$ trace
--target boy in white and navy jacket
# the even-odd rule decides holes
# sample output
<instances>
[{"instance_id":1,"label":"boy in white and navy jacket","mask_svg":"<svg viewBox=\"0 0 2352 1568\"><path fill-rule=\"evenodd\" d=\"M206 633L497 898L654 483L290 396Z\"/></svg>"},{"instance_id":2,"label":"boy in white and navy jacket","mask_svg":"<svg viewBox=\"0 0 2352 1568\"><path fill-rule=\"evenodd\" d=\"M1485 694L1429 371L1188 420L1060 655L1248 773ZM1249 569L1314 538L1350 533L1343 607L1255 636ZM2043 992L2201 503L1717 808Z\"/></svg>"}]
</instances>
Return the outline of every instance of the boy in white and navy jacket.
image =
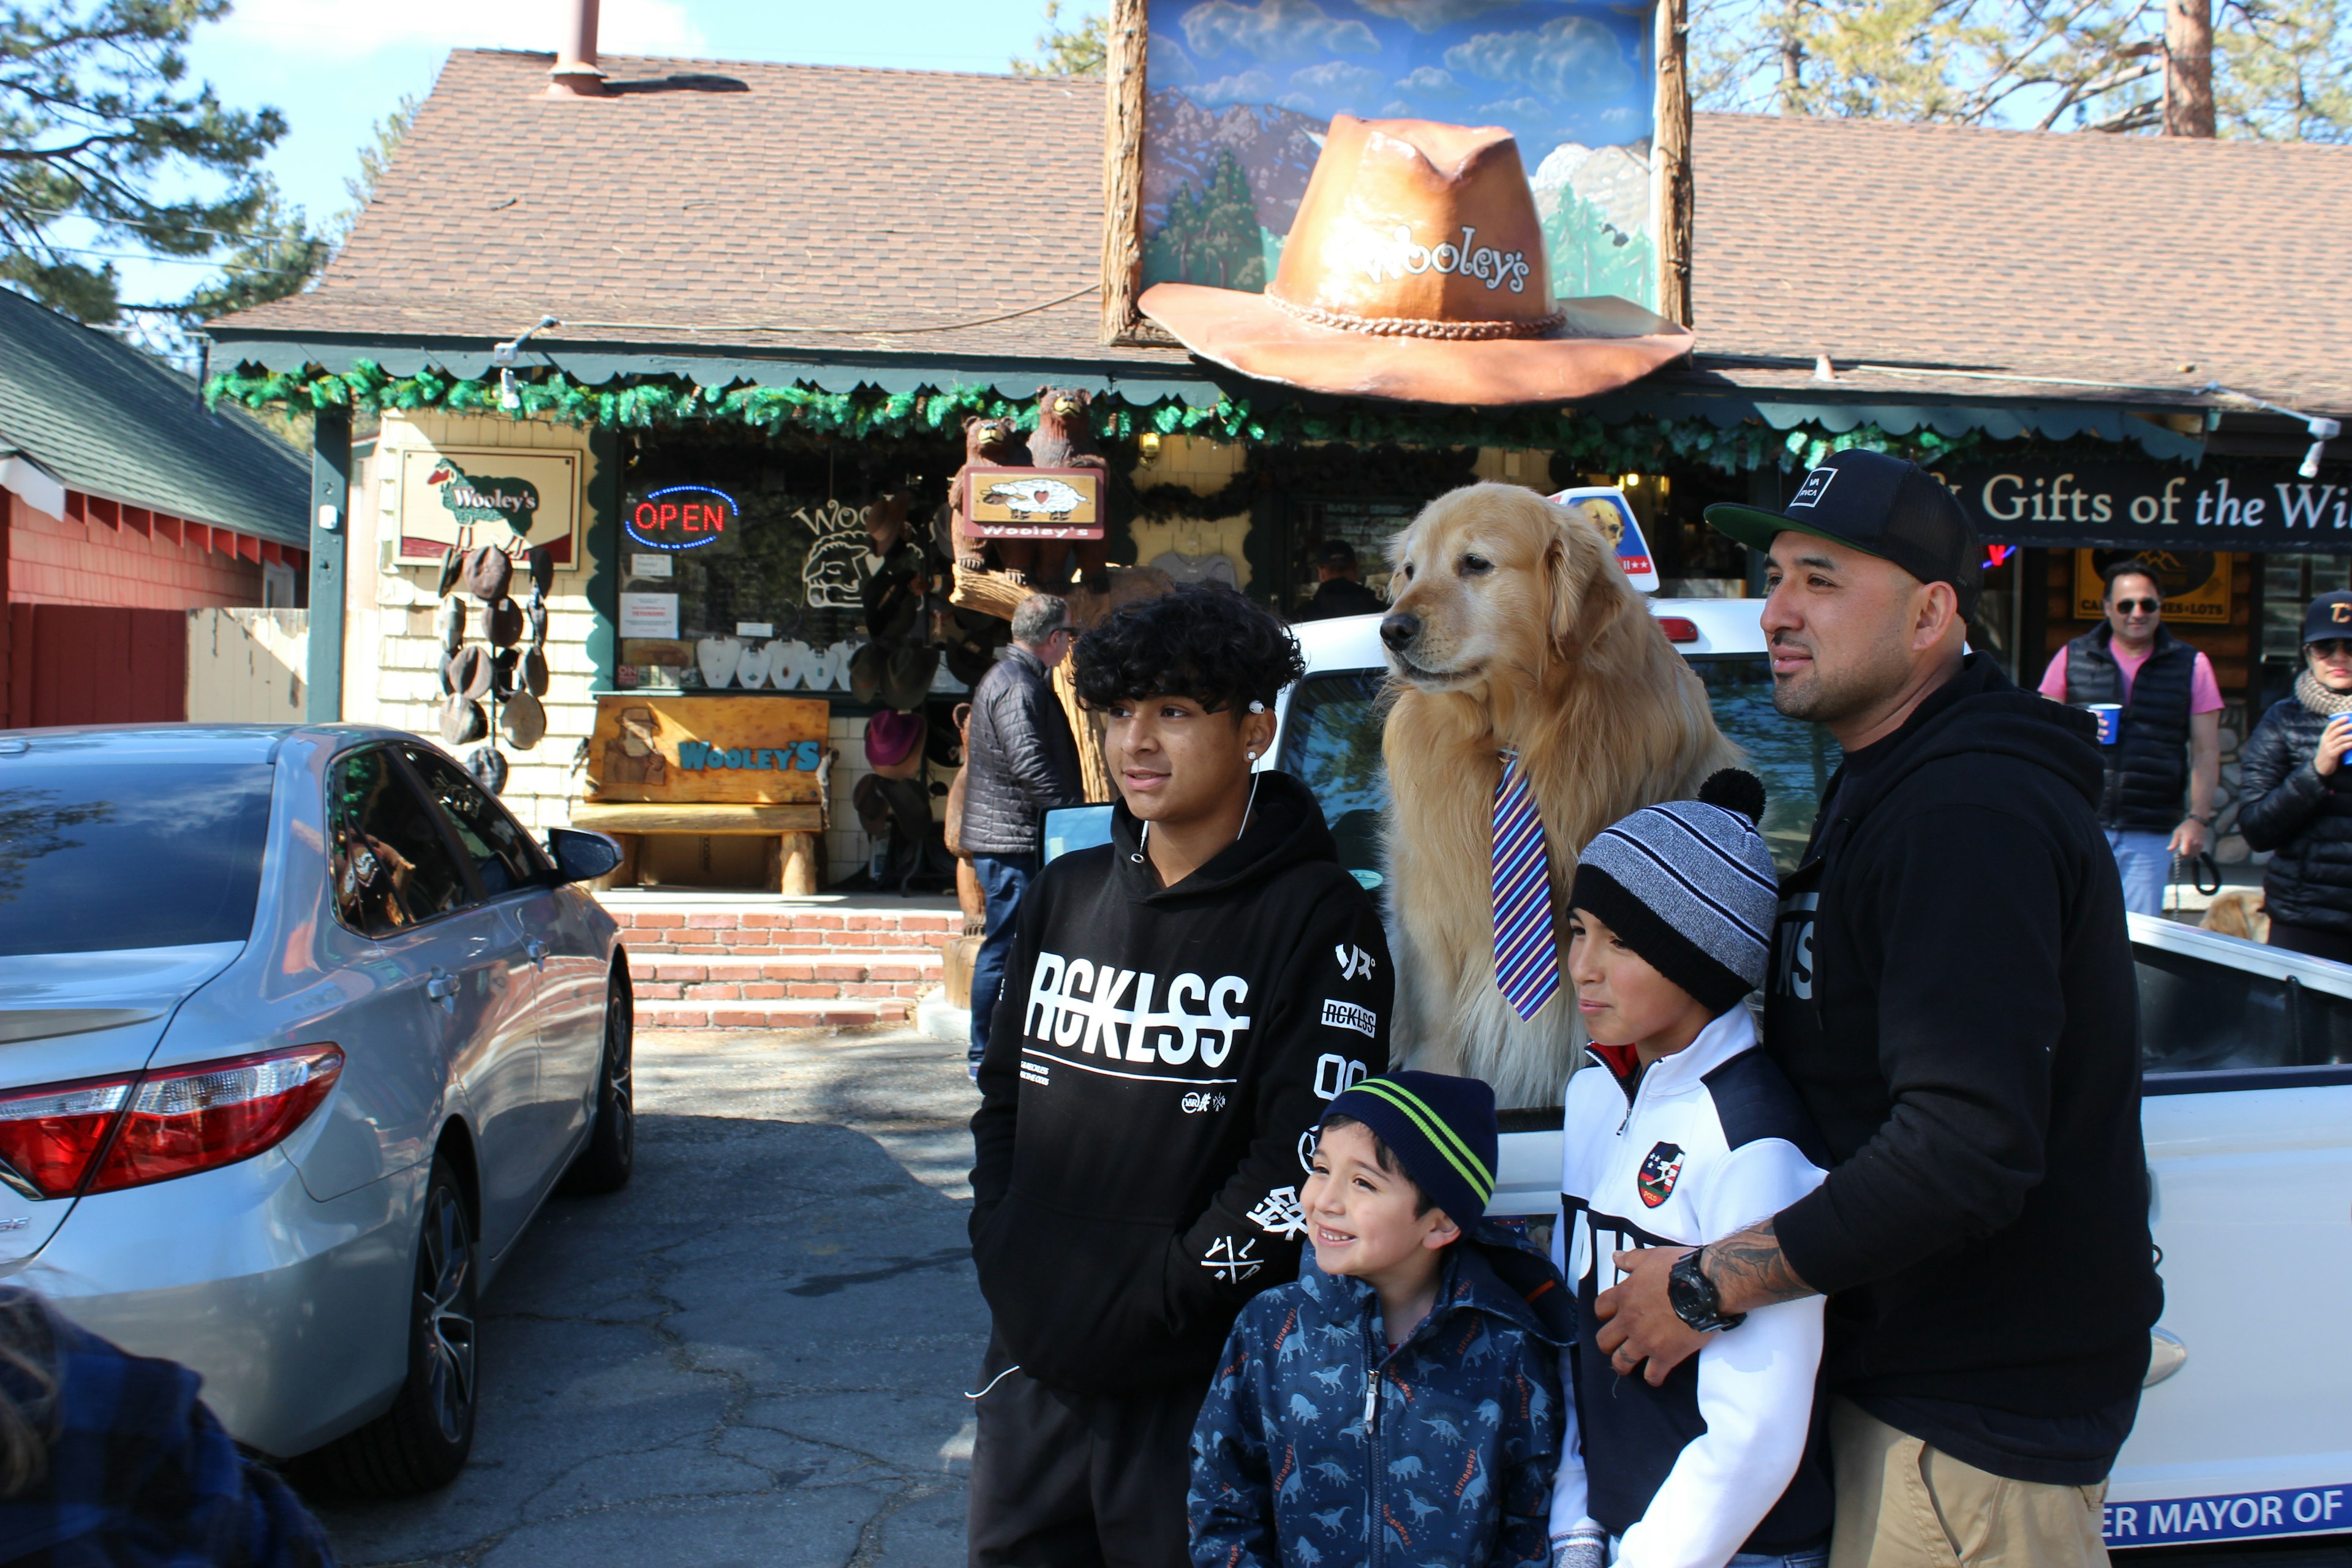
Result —
<instances>
[{"instance_id":1,"label":"boy in white and navy jacket","mask_svg":"<svg viewBox=\"0 0 2352 1568\"><path fill-rule=\"evenodd\" d=\"M1817 1567L1825 1560L1832 1506L1816 1393L1823 1329L1823 1300L1809 1296L1725 1320L1703 1278L1675 1277L1675 1307L1694 1327L1717 1330L1701 1352L1653 1388L1638 1372L1622 1376L1596 1347L1596 1299L1620 1278L1616 1255L1643 1247L1696 1248L1780 1211L1822 1182L1824 1157L1798 1096L1760 1048L1743 999L1761 980L1778 900L1774 866L1759 833L1763 787L1751 774L1727 771L1708 779L1697 800L1645 807L1606 829L1583 851L1572 882L1568 969L1591 1040L1591 1064L1572 1076L1566 1093L1562 1208L1554 1256L1578 1293L1579 1334L1570 1363L1577 1434L1556 1480L1549 1532L1559 1568Z\"/></svg>"}]
</instances>

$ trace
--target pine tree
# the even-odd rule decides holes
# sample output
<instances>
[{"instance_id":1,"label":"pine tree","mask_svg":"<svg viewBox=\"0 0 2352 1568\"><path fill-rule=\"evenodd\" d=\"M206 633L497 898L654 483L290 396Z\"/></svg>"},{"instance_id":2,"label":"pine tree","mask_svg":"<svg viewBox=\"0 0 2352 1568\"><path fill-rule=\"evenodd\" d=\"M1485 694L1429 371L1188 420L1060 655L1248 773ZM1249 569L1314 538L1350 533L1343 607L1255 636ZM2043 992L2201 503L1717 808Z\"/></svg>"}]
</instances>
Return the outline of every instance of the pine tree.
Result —
<instances>
[{"instance_id":1,"label":"pine tree","mask_svg":"<svg viewBox=\"0 0 2352 1568\"><path fill-rule=\"evenodd\" d=\"M110 323L121 311L115 268L104 251L121 247L160 257L194 258L286 244L300 215L285 211L257 163L287 130L274 108L247 111L225 108L208 84L187 84L184 49L194 27L226 15L228 0L37 0L0 12L0 280L87 322ZM165 200L156 195L160 184L193 172L219 177L227 186L219 195Z\"/></svg>"},{"instance_id":2,"label":"pine tree","mask_svg":"<svg viewBox=\"0 0 2352 1568\"><path fill-rule=\"evenodd\" d=\"M1075 29L1064 29L1057 25L1064 0L1047 0L1045 16L1047 30L1036 39L1037 55L1032 59L1015 58L1009 63L1013 73L1022 76L1099 78L1106 73L1108 52L1108 16L1085 16Z\"/></svg>"}]
</instances>

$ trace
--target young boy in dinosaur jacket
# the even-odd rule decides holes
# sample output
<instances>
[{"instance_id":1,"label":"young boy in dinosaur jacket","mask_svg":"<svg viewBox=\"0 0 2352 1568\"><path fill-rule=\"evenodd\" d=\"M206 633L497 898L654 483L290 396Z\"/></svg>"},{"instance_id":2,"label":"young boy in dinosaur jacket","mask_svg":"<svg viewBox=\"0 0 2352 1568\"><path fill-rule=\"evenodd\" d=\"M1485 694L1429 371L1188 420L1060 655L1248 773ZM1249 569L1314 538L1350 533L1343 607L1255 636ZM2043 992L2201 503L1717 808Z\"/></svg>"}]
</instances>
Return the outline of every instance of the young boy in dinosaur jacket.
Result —
<instances>
[{"instance_id":1,"label":"young boy in dinosaur jacket","mask_svg":"<svg viewBox=\"0 0 2352 1568\"><path fill-rule=\"evenodd\" d=\"M1386 1063L1392 980L1376 910L1346 870L1311 793L1290 776L1256 767L1273 741L1275 700L1303 666L1288 630L1236 593L1196 588L1128 605L1082 638L1075 652L1077 691L1105 721L1105 754L1119 793L1109 845L1069 853L1049 864L1026 891L979 1078L971 1243L993 1332L979 1378L967 1546L972 1568L1091 1563L1174 1568L1185 1563L1185 1490L1191 1429L1233 1318L1254 1294L1293 1277L1307 1223L1298 1200L1312 1130L1327 1100Z\"/></svg>"},{"instance_id":2,"label":"young boy in dinosaur jacket","mask_svg":"<svg viewBox=\"0 0 2352 1568\"><path fill-rule=\"evenodd\" d=\"M1444 1563L1470 1568L1546 1563L1548 1515L1566 1416L1559 1358L1572 1327L1571 1304L1557 1271L1518 1237L1480 1219L1493 1193L1498 1137L1492 1089L1478 1079L1406 1071L1369 1079L1336 1098L1324 1118L1303 1203L1314 1254L1296 1282L1264 1293L1243 1310L1194 1432L1191 1512L1192 1562L1201 1568L1276 1568L1282 1564Z\"/></svg>"}]
</instances>

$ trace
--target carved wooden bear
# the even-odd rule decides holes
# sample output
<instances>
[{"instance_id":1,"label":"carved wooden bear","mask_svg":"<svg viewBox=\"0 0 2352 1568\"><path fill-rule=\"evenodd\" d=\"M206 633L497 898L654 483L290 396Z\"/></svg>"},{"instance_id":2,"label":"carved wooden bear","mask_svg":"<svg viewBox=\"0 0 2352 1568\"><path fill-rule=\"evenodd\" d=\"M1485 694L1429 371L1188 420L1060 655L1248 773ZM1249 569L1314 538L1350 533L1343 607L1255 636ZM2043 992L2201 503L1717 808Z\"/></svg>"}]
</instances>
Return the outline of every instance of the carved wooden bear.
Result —
<instances>
[{"instance_id":1,"label":"carved wooden bear","mask_svg":"<svg viewBox=\"0 0 2352 1568\"><path fill-rule=\"evenodd\" d=\"M989 541L975 531L969 514L966 478L977 472L1033 466L1013 421L1008 418L985 418L975 416L963 420L966 457L952 483L950 531L957 564L969 572L985 570L987 547L995 543L999 561L1006 570L1021 575L1031 564L1034 541Z\"/></svg>"},{"instance_id":2,"label":"carved wooden bear","mask_svg":"<svg viewBox=\"0 0 2352 1568\"><path fill-rule=\"evenodd\" d=\"M1087 413L1090 396L1084 391L1047 387L1040 390L1035 433L1028 440L1033 465L1042 468L1090 468L1108 473L1108 459L1095 449L1094 434ZM1108 545L1106 538L1068 542L1067 550L1076 556L1076 570L1087 587L1099 591L1107 582ZM1059 590L1065 584L1059 569L1065 547L1059 541L1039 541L1039 563L1052 582L1040 584Z\"/></svg>"}]
</instances>

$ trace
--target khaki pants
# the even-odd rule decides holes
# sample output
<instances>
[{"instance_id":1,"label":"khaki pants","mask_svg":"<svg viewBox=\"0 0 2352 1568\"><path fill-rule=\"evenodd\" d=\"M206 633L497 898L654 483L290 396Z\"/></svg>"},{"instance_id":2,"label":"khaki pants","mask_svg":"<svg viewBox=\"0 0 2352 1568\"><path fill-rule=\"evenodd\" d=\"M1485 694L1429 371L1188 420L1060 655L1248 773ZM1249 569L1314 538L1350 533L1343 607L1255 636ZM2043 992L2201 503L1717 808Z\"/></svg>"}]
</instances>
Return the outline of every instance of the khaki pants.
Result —
<instances>
[{"instance_id":1,"label":"khaki pants","mask_svg":"<svg viewBox=\"0 0 2352 1568\"><path fill-rule=\"evenodd\" d=\"M2065 1486L2013 1481L1969 1466L1889 1426L1843 1398L1833 1400L1829 1428L1836 1504L1829 1568L2105 1568L2108 1559L2102 1537L2104 1486Z\"/></svg>"}]
</instances>

